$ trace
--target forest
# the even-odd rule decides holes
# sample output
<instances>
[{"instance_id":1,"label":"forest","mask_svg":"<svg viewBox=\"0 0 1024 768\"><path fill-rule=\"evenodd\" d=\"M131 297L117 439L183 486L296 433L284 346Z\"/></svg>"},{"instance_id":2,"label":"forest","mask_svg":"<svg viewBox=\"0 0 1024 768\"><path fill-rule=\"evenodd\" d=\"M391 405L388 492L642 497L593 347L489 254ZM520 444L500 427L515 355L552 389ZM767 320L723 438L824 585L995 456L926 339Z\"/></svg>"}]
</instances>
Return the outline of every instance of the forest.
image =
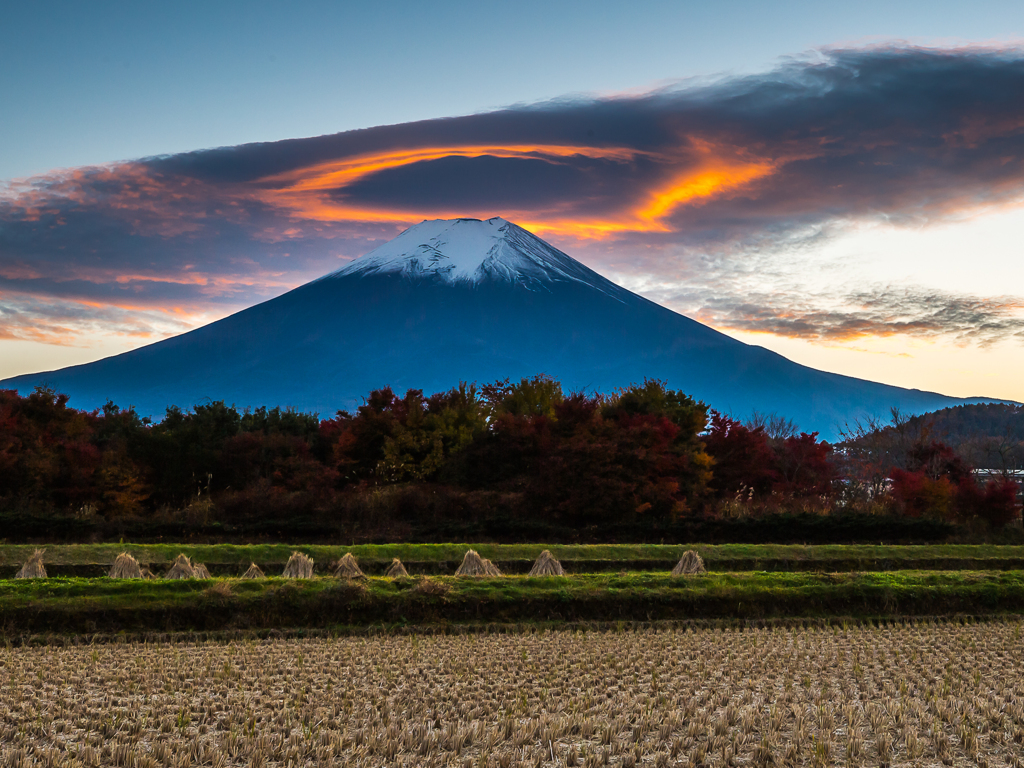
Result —
<instances>
[{"instance_id":1,"label":"forest","mask_svg":"<svg viewBox=\"0 0 1024 768\"><path fill-rule=\"evenodd\" d=\"M655 540L686 527L757 523L758 531L773 520L843 518L944 532L955 526L996 531L1019 517L1018 488L1009 471L982 481L973 474L969 439L947 445L930 422L893 415L891 422L850 427L841 443L831 444L772 413L738 421L654 380L605 394L565 393L557 380L541 375L514 383L467 384L428 396L416 389L400 395L388 388L372 391L358 409L326 418L274 407L240 411L222 402L170 409L158 423L111 403L92 413L70 407L66 396L43 387L24 397L12 390L0 391L0 519L9 540L45 535L87 540L126 532L136 539L189 535L259 539L288 536L366 541L441 540L472 532L499 540Z\"/></svg>"}]
</instances>

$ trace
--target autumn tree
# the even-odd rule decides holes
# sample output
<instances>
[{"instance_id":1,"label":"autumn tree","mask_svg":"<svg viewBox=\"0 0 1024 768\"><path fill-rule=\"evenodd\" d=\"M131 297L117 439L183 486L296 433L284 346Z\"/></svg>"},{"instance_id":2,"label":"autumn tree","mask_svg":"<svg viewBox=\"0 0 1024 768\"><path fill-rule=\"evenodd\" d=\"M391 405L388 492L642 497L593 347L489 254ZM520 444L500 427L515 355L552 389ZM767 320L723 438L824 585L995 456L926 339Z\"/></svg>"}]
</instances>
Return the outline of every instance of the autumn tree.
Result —
<instances>
[{"instance_id":1,"label":"autumn tree","mask_svg":"<svg viewBox=\"0 0 1024 768\"><path fill-rule=\"evenodd\" d=\"M705 449L713 461L710 488L716 497L721 498L741 493L746 494L751 492L759 497L769 493L779 478L775 458L763 426L759 425L752 428L712 409L703 441Z\"/></svg>"},{"instance_id":2,"label":"autumn tree","mask_svg":"<svg viewBox=\"0 0 1024 768\"><path fill-rule=\"evenodd\" d=\"M68 397L45 387L38 387L28 397L20 397L15 390L0 390L0 495L28 509L48 510L54 507L66 510L78 509L96 497L96 476L101 463L101 451L92 443L93 427L89 414L68 407Z\"/></svg>"}]
</instances>

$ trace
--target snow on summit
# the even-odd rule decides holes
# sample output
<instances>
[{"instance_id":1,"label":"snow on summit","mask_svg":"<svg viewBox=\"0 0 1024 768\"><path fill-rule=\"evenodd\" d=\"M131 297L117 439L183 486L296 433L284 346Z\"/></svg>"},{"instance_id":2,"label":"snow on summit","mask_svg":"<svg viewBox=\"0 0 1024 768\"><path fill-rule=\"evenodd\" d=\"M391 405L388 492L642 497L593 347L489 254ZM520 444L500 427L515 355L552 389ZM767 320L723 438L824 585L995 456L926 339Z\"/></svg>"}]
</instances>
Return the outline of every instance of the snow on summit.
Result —
<instances>
[{"instance_id":1,"label":"snow on summit","mask_svg":"<svg viewBox=\"0 0 1024 768\"><path fill-rule=\"evenodd\" d=\"M464 219L425 221L406 230L394 239L361 257L328 277L397 273L412 278L435 278L451 284L493 281L527 285L555 280L571 280L585 283L608 293L607 280L524 229L499 217L486 220Z\"/></svg>"}]
</instances>

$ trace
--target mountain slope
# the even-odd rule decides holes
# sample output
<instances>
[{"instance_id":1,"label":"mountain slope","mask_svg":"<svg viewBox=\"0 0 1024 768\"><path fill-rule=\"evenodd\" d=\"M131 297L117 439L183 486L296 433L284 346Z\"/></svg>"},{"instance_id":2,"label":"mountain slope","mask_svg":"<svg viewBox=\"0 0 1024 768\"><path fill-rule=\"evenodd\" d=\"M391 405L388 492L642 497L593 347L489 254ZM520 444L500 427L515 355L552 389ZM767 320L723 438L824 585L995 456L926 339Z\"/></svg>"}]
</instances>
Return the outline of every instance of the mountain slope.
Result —
<instances>
[{"instance_id":1,"label":"mountain slope","mask_svg":"<svg viewBox=\"0 0 1024 768\"><path fill-rule=\"evenodd\" d=\"M561 380L565 388L603 391L656 377L724 411L745 417L754 409L785 414L805 429L832 436L839 424L868 415L883 415L894 405L912 414L965 402L943 395L888 386L806 368L763 348L744 344L619 287L524 230L501 219L481 220L425 221L339 271L205 327L133 351L85 365L7 379L0 386L25 391L42 382L70 395L72 406L94 408L109 399L158 417L170 403L185 406L213 398L240 406L279 405L329 414L340 408L352 409L373 389L385 386L440 391L464 381L484 382L547 373Z\"/></svg>"}]
</instances>

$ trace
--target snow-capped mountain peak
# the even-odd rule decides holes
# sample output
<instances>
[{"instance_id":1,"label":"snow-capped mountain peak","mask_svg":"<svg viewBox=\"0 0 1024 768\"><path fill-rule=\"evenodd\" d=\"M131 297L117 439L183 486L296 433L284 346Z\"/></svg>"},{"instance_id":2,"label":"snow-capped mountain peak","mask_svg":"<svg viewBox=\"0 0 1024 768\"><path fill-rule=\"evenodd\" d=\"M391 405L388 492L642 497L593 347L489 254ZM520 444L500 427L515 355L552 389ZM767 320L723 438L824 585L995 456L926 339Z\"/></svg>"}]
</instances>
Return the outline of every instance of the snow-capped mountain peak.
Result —
<instances>
[{"instance_id":1,"label":"snow-capped mountain peak","mask_svg":"<svg viewBox=\"0 0 1024 768\"><path fill-rule=\"evenodd\" d=\"M109 400L133 404L141 415L161 415L167 407L223 400L241 407L280 406L322 413L357 409L367 393L385 386L441 393L462 382L514 381L544 372L559 379L568 392L605 392L655 378L727 413L778 412L795 419L805 429L836 435L836 425L875 418L896 406L911 414L967 401L814 371L757 346L749 346L621 288L516 225L498 219L423 222L340 271L201 328L92 363L0 381L0 389L14 388L26 394L42 384L69 394L77 407L97 408Z\"/></svg>"},{"instance_id":2,"label":"snow-capped mountain peak","mask_svg":"<svg viewBox=\"0 0 1024 768\"><path fill-rule=\"evenodd\" d=\"M449 283L476 283L491 281L534 285L539 282L569 280L586 283L604 292L609 291L605 279L526 230L498 216L487 220L465 219L425 221L406 230L394 239L359 258L327 278L354 275L400 274L412 278L433 278Z\"/></svg>"}]
</instances>

